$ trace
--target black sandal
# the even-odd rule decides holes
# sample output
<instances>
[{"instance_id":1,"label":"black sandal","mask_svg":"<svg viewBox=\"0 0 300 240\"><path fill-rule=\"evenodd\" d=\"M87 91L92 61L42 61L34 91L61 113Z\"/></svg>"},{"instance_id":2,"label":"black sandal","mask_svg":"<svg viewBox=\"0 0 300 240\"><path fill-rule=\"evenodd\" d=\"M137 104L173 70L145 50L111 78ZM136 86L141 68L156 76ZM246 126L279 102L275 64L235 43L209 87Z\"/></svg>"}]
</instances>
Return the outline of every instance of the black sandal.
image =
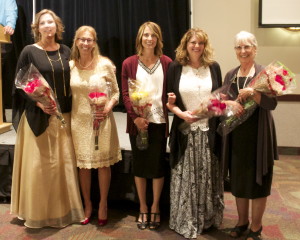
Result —
<instances>
[{"instance_id":1,"label":"black sandal","mask_svg":"<svg viewBox=\"0 0 300 240\"><path fill-rule=\"evenodd\" d=\"M149 228L151 230L155 230L159 228L160 226L160 219L158 222L156 219L157 216L160 216L160 213L150 213L150 217ZM151 217L153 214L154 218L152 222L151 220Z\"/></svg>"},{"instance_id":2,"label":"black sandal","mask_svg":"<svg viewBox=\"0 0 300 240\"><path fill-rule=\"evenodd\" d=\"M141 230L145 230L147 228L148 224L148 219L147 221L148 217L148 213L139 213L139 216L137 220L137 227ZM141 218L141 221L138 219ZM146 219L145 221L143 220Z\"/></svg>"},{"instance_id":3,"label":"black sandal","mask_svg":"<svg viewBox=\"0 0 300 240\"><path fill-rule=\"evenodd\" d=\"M238 238L246 231L247 231L249 225L249 221L247 224L239 226L236 226L232 229L231 230L229 236L230 234L230 237L234 238ZM233 234L235 235L232 235Z\"/></svg>"},{"instance_id":4,"label":"black sandal","mask_svg":"<svg viewBox=\"0 0 300 240\"><path fill-rule=\"evenodd\" d=\"M245 239L246 240L248 240L248 238L251 238L251 240L261 240L262 238L261 239L262 225L261 228L259 230L255 232L251 230L251 227L250 230Z\"/></svg>"}]
</instances>

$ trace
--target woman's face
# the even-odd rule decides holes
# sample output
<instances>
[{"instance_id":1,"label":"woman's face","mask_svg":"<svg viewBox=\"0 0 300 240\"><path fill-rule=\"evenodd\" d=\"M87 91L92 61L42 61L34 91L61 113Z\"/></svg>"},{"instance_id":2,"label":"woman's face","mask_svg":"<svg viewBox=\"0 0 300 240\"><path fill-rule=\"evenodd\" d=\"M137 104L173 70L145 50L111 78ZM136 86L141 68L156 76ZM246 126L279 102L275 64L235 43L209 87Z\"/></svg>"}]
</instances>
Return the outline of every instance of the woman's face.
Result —
<instances>
[{"instance_id":1,"label":"woman's face","mask_svg":"<svg viewBox=\"0 0 300 240\"><path fill-rule=\"evenodd\" d=\"M187 49L188 55L190 59L200 59L200 58L203 53L205 46L204 42L202 40L195 36L193 36L187 43Z\"/></svg>"},{"instance_id":2,"label":"woman's face","mask_svg":"<svg viewBox=\"0 0 300 240\"><path fill-rule=\"evenodd\" d=\"M250 63L254 62L254 59L256 55L256 47L251 44L252 43L246 42L242 42L244 43L240 43L235 46L235 50L237 58L241 64L246 63Z\"/></svg>"},{"instance_id":3,"label":"woman's face","mask_svg":"<svg viewBox=\"0 0 300 240\"><path fill-rule=\"evenodd\" d=\"M157 43L157 38L153 31L147 26L144 31L142 38L142 45L145 51L146 49L149 50L153 50L153 52L155 48Z\"/></svg>"},{"instance_id":4,"label":"woman's face","mask_svg":"<svg viewBox=\"0 0 300 240\"><path fill-rule=\"evenodd\" d=\"M80 54L84 54L91 53L95 46L95 40L93 36L89 31L85 31L85 32L80 33L76 41L76 46L77 46L80 53Z\"/></svg>"},{"instance_id":5,"label":"woman's face","mask_svg":"<svg viewBox=\"0 0 300 240\"><path fill-rule=\"evenodd\" d=\"M38 30L41 35L41 38L50 38L55 37L56 31L57 29L56 24L51 14L47 13L41 16L39 20Z\"/></svg>"}]
</instances>

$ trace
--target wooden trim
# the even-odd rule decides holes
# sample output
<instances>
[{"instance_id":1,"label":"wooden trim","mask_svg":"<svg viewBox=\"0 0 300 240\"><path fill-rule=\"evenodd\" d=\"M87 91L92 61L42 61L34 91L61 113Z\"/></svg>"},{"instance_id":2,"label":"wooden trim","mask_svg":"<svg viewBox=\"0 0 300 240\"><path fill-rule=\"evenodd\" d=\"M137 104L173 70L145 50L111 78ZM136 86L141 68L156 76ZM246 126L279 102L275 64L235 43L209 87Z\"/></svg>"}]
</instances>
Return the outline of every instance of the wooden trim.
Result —
<instances>
[{"instance_id":1,"label":"wooden trim","mask_svg":"<svg viewBox=\"0 0 300 240\"><path fill-rule=\"evenodd\" d=\"M282 101L295 102L300 102L300 95L298 94L287 94L289 95L285 95L277 97L278 101Z\"/></svg>"},{"instance_id":2,"label":"wooden trim","mask_svg":"<svg viewBox=\"0 0 300 240\"><path fill-rule=\"evenodd\" d=\"M278 147L278 151L279 155L300 155L300 147Z\"/></svg>"}]
</instances>

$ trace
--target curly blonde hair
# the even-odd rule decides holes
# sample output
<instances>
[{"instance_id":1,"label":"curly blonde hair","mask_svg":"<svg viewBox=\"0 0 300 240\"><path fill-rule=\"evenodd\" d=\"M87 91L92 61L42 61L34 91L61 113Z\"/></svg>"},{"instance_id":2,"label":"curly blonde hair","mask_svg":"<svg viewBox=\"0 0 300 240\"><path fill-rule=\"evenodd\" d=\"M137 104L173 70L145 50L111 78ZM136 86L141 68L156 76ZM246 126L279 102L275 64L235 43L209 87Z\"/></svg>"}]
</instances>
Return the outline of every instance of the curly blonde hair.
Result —
<instances>
[{"instance_id":1,"label":"curly blonde hair","mask_svg":"<svg viewBox=\"0 0 300 240\"><path fill-rule=\"evenodd\" d=\"M162 49L163 47L163 41L161 29L159 25L153 22L148 21L148 22L143 23L140 27L137 34L136 41L136 45L135 43L136 48L136 52L138 56L142 56L143 50L142 40L144 31L146 27L149 27L154 34L157 38L157 43L155 47L154 53L155 55L160 57L163 53Z\"/></svg>"},{"instance_id":2,"label":"curly blonde hair","mask_svg":"<svg viewBox=\"0 0 300 240\"><path fill-rule=\"evenodd\" d=\"M43 9L35 15L35 22L31 24L32 33L34 37L34 41L37 42L41 40L41 35L39 32L39 24L41 16L45 14L50 14L53 18L56 25L55 41L62 40L62 34L64 31L64 26L60 17L59 17L51 10L47 9Z\"/></svg>"},{"instance_id":3,"label":"curly blonde hair","mask_svg":"<svg viewBox=\"0 0 300 240\"><path fill-rule=\"evenodd\" d=\"M189 62L189 55L187 49L187 45L191 38L195 36L196 37L201 41L204 43L204 48L203 53L199 59L201 64L205 67L209 66L210 65L214 62L215 62L213 58L213 50L210 44L208 36L202 29L196 28L191 28L183 36L179 45L175 51L176 53L176 59L180 64L184 66L188 64Z\"/></svg>"},{"instance_id":4,"label":"curly blonde hair","mask_svg":"<svg viewBox=\"0 0 300 240\"><path fill-rule=\"evenodd\" d=\"M97 43L98 40L96 31L93 27L84 25L80 27L76 30L75 35L73 40L73 44L71 50L71 60L73 60L78 61L80 57L80 53L77 46L76 47L76 42L81 34L85 32L89 32L93 37L93 39L95 42L96 43L95 46L92 51L92 57L97 56L101 56L99 47Z\"/></svg>"}]
</instances>

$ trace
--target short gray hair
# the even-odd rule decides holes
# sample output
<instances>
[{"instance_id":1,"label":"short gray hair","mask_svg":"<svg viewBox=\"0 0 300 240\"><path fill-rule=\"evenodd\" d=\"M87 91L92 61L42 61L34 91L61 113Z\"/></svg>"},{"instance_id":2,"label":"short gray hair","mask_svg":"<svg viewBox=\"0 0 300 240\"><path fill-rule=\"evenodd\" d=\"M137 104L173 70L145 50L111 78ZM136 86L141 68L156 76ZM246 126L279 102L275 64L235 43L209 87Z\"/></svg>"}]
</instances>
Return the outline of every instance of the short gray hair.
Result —
<instances>
[{"instance_id":1,"label":"short gray hair","mask_svg":"<svg viewBox=\"0 0 300 240\"><path fill-rule=\"evenodd\" d=\"M242 31L240 32L235 36L234 43L235 46L242 44L241 43L245 44L247 43L252 45L256 47L256 49L258 45L257 42L256 37L251 33L246 31Z\"/></svg>"}]
</instances>

